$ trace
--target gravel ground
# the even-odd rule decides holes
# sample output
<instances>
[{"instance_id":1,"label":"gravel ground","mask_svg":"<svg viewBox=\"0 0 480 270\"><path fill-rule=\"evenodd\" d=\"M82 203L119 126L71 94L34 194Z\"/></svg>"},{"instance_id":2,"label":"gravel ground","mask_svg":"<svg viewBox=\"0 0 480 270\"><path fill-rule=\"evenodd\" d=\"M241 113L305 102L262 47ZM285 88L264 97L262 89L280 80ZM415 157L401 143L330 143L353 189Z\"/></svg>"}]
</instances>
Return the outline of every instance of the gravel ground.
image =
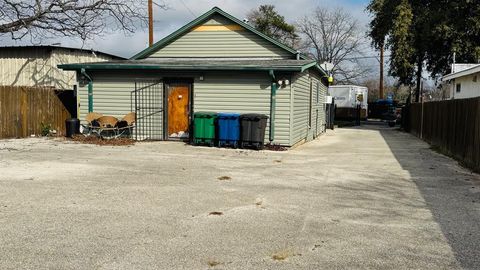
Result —
<instances>
[{"instance_id":1,"label":"gravel ground","mask_svg":"<svg viewBox=\"0 0 480 270\"><path fill-rule=\"evenodd\" d=\"M132 146L100 146L37 138L0 141L0 269L345 269L480 269L480 177L462 168L454 161L430 150L428 145L410 135L381 126L367 125L360 128L339 129L329 132L315 141L285 152L237 150L187 146L181 143L161 142L139 143Z\"/></svg>"}]
</instances>

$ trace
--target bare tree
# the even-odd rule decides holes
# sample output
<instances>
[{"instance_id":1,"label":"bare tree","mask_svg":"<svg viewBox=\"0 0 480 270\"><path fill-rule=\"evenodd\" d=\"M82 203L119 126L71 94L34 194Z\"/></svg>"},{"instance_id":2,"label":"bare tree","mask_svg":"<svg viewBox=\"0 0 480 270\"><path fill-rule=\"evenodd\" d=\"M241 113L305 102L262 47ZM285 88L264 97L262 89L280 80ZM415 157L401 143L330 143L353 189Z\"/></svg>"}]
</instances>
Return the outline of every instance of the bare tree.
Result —
<instances>
[{"instance_id":1,"label":"bare tree","mask_svg":"<svg viewBox=\"0 0 480 270\"><path fill-rule=\"evenodd\" d=\"M115 31L120 30L126 33L133 33L137 27L146 25L147 19L146 2L141 0L0 0L0 35L10 34L11 38L17 40L29 36L34 40L39 40L58 36L75 37L79 38L83 40L90 39L107 31ZM166 4L157 4L160 8L165 9Z\"/></svg>"},{"instance_id":2,"label":"bare tree","mask_svg":"<svg viewBox=\"0 0 480 270\"><path fill-rule=\"evenodd\" d=\"M301 48L303 52L316 59L319 63L328 62L334 64L332 72L335 78L338 83L347 83L356 82L367 74L369 70L361 65L358 57L362 55L362 46L367 45L363 32L359 27L359 23L352 15L340 8L331 10L319 7L310 15L303 18L298 24L298 29L303 36L304 42Z\"/></svg>"}]
</instances>

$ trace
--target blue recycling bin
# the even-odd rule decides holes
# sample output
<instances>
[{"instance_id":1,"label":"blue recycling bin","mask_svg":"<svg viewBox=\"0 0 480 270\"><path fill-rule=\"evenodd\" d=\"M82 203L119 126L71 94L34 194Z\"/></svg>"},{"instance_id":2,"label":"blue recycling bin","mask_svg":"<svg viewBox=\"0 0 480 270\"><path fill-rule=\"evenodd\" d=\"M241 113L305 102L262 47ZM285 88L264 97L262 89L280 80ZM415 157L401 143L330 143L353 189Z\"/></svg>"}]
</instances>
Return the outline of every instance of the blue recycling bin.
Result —
<instances>
[{"instance_id":1,"label":"blue recycling bin","mask_svg":"<svg viewBox=\"0 0 480 270\"><path fill-rule=\"evenodd\" d=\"M218 139L218 146L220 147L228 145L236 148L239 144L240 134L240 122L239 120L240 114L236 113L220 113L217 115Z\"/></svg>"}]
</instances>

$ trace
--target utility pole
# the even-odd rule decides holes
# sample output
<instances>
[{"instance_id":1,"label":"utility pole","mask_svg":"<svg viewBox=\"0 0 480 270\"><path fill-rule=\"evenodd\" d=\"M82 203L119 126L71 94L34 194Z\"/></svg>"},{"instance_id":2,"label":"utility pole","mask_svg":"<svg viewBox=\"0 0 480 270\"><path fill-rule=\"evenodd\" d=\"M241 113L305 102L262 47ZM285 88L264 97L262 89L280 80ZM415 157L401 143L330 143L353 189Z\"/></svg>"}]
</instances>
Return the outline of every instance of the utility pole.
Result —
<instances>
[{"instance_id":1,"label":"utility pole","mask_svg":"<svg viewBox=\"0 0 480 270\"><path fill-rule=\"evenodd\" d=\"M149 25L149 47L153 45L153 0L148 0L148 7Z\"/></svg>"},{"instance_id":2,"label":"utility pole","mask_svg":"<svg viewBox=\"0 0 480 270\"><path fill-rule=\"evenodd\" d=\"M384 44L382 43L380 47L380 72L379 91L379 99L383 99L384 97Z\"/></svg>"}]
</instances>

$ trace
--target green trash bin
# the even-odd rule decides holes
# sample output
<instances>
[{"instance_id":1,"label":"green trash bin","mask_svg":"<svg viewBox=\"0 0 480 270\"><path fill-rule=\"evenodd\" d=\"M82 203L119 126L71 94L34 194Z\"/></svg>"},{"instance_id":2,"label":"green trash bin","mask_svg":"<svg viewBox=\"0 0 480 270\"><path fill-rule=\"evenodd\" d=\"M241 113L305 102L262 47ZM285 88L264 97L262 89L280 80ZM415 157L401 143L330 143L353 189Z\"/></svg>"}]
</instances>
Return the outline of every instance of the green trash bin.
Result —
<instances>
[{"instance_id":1,"label":"green trash bin","mask_svg":"<svg viewBox=\"0 0 480 270\"><path fill-rule=\"evenodd\" d=\"M213 146L215 141L215 126L217 115L215 112L196 112L194 115L194 129L193 144L198 145L206 145Z\"/></svg>"}]
</instances>

